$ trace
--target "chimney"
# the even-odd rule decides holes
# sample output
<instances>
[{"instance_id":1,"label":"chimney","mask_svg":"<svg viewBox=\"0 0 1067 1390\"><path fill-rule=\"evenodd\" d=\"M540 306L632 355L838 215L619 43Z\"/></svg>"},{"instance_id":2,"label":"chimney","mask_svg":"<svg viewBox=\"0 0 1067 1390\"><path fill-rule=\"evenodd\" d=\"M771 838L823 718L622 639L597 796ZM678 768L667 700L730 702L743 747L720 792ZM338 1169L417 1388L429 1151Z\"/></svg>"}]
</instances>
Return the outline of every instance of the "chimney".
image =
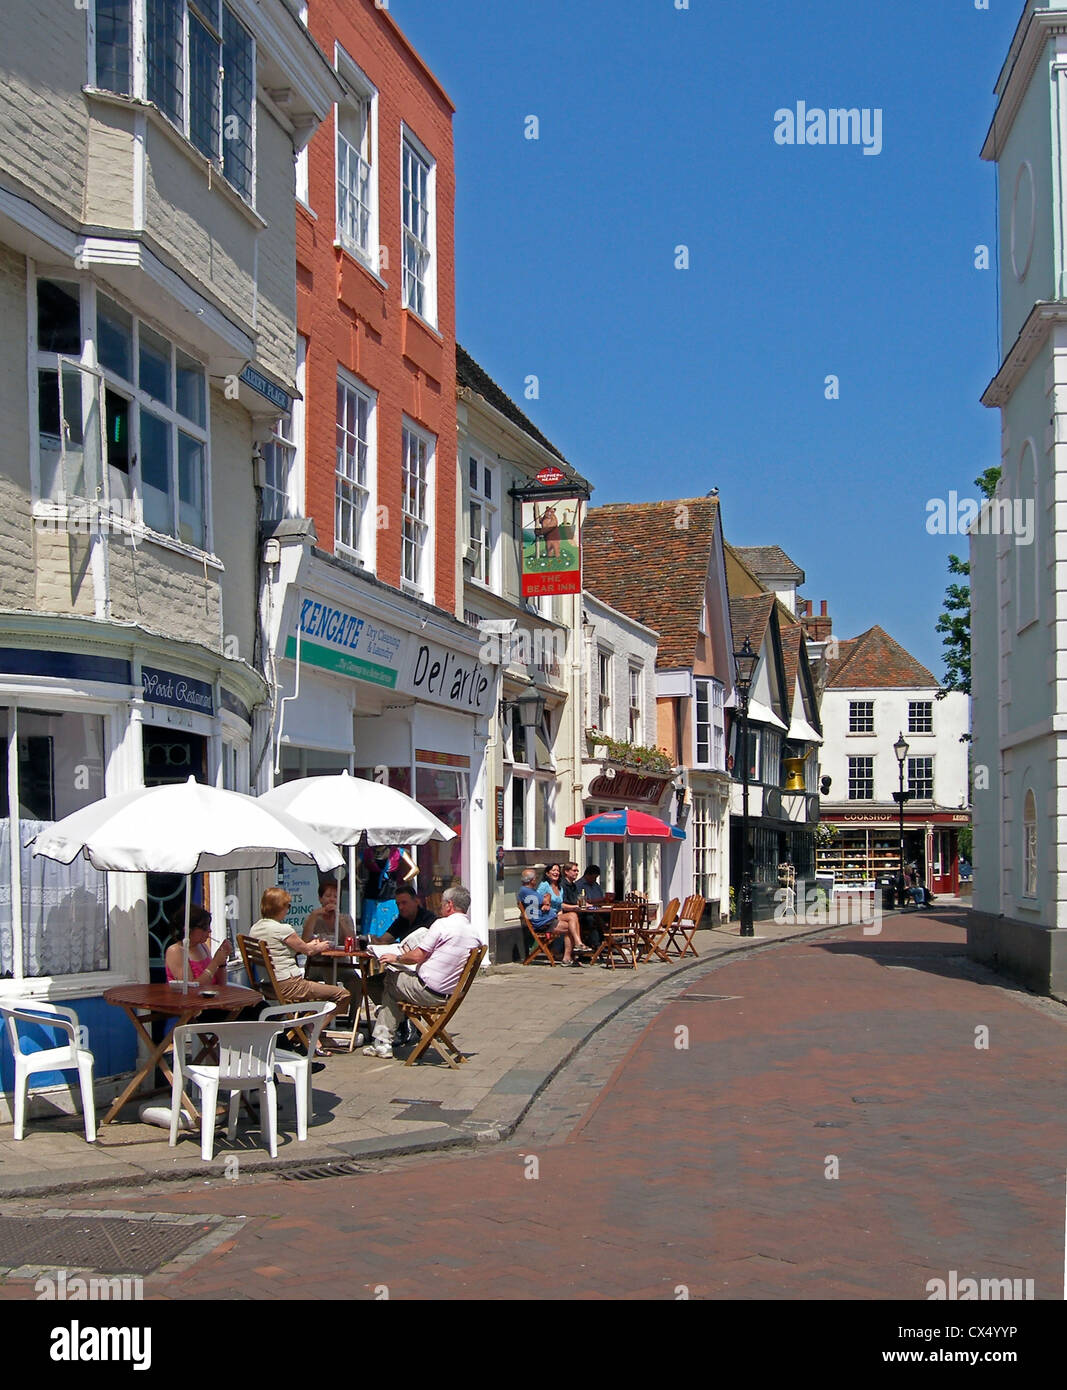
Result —
<instances>
[{"instance_id":1,"label":"chimney","mask_svg":"<svg viewBox=\"0 0 1067 1390\"><path fill-rule=\"evenodd\" d=\"M828 640L832 634L832 619L827 612L827 601L823 599L820 603L820 613L816 616L813 612L813 605L811 601L805 601L805 611L801 618L805 633L809 640L820 642Z\"/></svg>"}]
</instances>

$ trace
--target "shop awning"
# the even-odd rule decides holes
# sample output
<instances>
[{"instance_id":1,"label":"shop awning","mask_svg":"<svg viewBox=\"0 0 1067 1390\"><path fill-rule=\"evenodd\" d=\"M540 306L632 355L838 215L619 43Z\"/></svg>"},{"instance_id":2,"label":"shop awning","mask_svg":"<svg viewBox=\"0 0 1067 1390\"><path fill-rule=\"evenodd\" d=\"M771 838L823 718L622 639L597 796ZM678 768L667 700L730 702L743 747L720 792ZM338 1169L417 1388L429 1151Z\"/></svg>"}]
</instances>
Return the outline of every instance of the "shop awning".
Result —
<instances>
[{"instance_id":1,"label":"shop awning","mask_svg":"<svg viewBox=\"0 0 1067 1390\"><path fill-rule=\"evenodd\" d=\"M751 698L748 707L748 716L750 721L766 724L784 731L787 727L770 708Z\"/></svg>"},{"instance_id":2,"label":"shop awning","mask_svg":"<svg viewBox=\"0 0 1067 1390\"><path fill-rule=\"evenodd\" d=\"M821 744L824 740L809 723L801 717L795 717L789 727L787 737L792 741Z\"/></svg>"}]
</instances>

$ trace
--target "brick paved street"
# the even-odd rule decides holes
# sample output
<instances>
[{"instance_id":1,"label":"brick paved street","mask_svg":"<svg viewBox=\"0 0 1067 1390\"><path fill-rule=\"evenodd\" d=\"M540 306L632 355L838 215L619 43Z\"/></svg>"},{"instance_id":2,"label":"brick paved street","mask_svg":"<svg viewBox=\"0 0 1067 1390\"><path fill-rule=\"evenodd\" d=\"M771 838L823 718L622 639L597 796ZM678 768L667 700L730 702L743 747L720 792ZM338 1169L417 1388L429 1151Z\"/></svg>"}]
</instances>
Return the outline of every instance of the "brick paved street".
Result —
<instances>
[{"instance_id":1,"label":"brick paved street","mask_svg":"<svg viewBox=\"0 0 1067 1390\"><path fill-rule=\"evenodd\" d=\"M704 965L678 982L684 992L661 1008L653 998L635 1002L595 1037L537 1102L513 1143L487 1151L393 1160L388 1172L291 1183L274 1176L114 1195L107 1207L244 1216L241 1231L188 1269L149 1277L146 1297L373 1297L508 1298L539 1296L673 1299L682 1285L691 1298L925 1299L928 1279L971 1276L1033 1278L1038 1300L1062 1297L1063 1177L1067 1144L1067 1088L1062 1061L1067 1008L1018 992L967 963L959 913L890 918L877 938L850 927ZM2 1295L27 1297L28 1285L8 1281Z\"/></svg>"}]
</instances>

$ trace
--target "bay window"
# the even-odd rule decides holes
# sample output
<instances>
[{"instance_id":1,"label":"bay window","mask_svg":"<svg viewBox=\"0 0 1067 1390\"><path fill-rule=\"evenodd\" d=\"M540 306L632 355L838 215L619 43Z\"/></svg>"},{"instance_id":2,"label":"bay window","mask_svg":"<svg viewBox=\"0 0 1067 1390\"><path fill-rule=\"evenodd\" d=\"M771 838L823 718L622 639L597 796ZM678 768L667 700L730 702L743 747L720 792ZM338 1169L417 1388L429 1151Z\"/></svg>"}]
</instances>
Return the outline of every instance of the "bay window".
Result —
<instances>
[{"instance_id":1,"label":"bay window","mask_svg":"<svg viewBox=\"0 0 1067 1390\"><path fill-rule=\"evenodd\" d=\"M150 101L177 127L200 153L217 165L230 184L247 200L252 198L255 89L254 39L223 0L93 0L91 79L98 89ZM143 34L143 64L134 51L134 35Z\"/></svg>"},{"instance_id":2,"label":"bay window","mask_svg":"<svg viewBox=\"0 0 1067 1390\"><path fill-rule=\"evenodd\" d=\"M36 281L38 461L39 496L42 501L91 509L98 518L103 512L127 526L140 525L201 550L208 548L207 382L203 365L91 284L41 278Z\"/></svg>"}]
</instances>

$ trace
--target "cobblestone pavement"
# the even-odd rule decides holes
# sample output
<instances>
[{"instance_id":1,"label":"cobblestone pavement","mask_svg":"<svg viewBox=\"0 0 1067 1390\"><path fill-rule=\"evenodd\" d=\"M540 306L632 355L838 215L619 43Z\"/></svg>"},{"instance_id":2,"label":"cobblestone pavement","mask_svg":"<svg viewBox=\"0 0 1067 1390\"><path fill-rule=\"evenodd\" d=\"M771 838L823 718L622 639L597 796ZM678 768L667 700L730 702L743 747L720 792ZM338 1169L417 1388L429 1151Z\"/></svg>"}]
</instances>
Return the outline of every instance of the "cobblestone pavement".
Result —
<instances>
[{"instance_id":1,"label":"cobblestone pavement","mask_svg":"<svg viewBox=\"0 0 1067 1390\"><path fill-rule=\"evenodd\" d=\"M1014 990L966 960L960 912L888 918L877 938L850 927L714 961L661 984L600 1030L534 1103L513 1142L482 1151L393 1159L352 1176L297 1182L266 1175L125 1193L78 1206L241 1218L237 1231L190 1267L164 1268L144 1281L147 1298L511 1298L926 1299L932 1278L1033 1279L1038 1300L1062 1297L1067 1008ZM7 1280L0 1296L31 1297L26 1281Z\"/></svg>"}]
</instances>

